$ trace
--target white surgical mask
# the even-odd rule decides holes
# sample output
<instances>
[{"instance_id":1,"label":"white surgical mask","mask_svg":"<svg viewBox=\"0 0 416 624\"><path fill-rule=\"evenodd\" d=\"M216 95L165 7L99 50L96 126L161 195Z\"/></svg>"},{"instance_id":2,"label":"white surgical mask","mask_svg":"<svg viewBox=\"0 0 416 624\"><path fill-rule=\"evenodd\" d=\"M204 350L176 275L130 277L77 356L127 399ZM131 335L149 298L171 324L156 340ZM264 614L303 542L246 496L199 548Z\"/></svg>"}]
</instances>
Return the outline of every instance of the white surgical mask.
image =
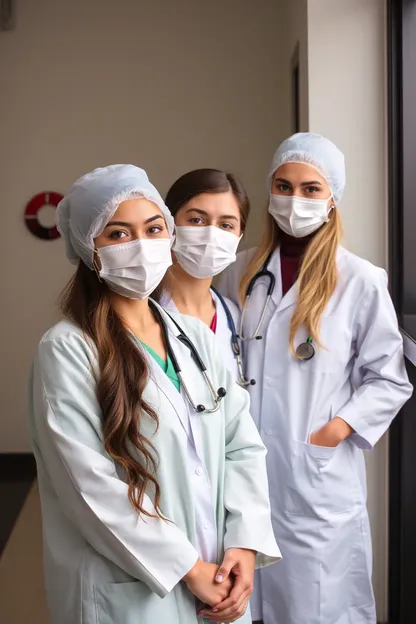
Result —
<instances>
[{"instance_id":1,"label":"white surgical mask","mask_svg":"<svg viewBox=\"0 0 416 624\"><path fill-rule=\"evenodd\" d=\"M176 228L176 237L173 249L179 263L186 272L193 277L201 279L213 277L221 272L236 260L236 251L241 238L231 233L214 226L194 227L181 226Z\"/></svg>"},{"instance_id":2,"label":"white surgical mask","mask_svg":"<svg viewBox=\"0 0 416 624\"><path fill-rule=\"evenodd\" d=\"M134 241L98 248L98 255L101 262L101 269L98 274L107 284L112 291L131 299L144 299L150 295L161 282L167 270L172 263L171 254L171 239L138 239Z\"/></svg>"},{"instance_id":3,"label":"white surgical mask","mask_svg":"<svg viewBox=\"0 0 416 624\"><path fill-rule=\"evenodd\" d=\"M326 199L312 199L293 196L279 195L271 194L269 204L268 211L274 218L280 228L287 234L297 238L301 238L310 235L321 227L324 223L328 222L330 210L328 207L328 203L332 196Z\"/></svg>"}]
</instances>

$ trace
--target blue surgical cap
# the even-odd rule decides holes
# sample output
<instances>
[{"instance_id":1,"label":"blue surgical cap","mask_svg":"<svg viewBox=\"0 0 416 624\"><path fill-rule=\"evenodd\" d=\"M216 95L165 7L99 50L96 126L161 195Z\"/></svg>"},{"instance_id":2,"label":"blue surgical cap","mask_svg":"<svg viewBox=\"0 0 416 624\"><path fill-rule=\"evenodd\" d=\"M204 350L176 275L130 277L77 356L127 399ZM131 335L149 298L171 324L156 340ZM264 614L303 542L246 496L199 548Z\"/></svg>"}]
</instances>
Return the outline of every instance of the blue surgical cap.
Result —
<instances>
[{"instance_id":1,"label":"blue surgical cap","mask_svg":"<svg viewBox=\"0 0 416 624\"><path fill-rule=\"evenodd\" d=\"M270 192L273 176L278 168L284 164L293 162L305 164L315 169L327 182L333 196L336 205L340 203L344 189L346 176L344 155L331 141L320 135L315 133L296 133L282 143L279 147L274 155L271 165L268 178L268 191Z\"/></svg>"},{"instance_id":2,"label":"blue surgical cap","mask_svg":"<svg viewBox=\"0 0 416 624\"><path fill-rule=\"evenodd\" d=\"M122 202L131 199L144 198L152 202L159 207L163 214L171 237L174 230L174 222L170 212L156 188L151 184L145 171L133 165L116 164L106 167L96 169L77 180L57 208L57 226L66 243L66 253L69 260L76 264L81 259L88 267L93 268L94 245L94 239L102 233L106 225Z\"/></svg>"}]
</instances>

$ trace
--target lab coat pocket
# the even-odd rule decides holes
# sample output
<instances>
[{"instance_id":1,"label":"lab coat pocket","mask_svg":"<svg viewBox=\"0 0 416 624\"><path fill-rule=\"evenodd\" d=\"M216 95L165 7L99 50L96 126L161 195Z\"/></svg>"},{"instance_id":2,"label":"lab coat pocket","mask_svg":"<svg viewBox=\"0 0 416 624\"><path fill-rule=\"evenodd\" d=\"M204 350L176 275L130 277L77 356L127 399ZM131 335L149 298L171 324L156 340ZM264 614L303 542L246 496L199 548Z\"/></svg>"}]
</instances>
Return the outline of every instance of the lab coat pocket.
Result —
<instances>
[{"instance_id":1,"label":"lab coat pocket","mask_svg":"<svg viewBox=\"0 0 416 624\"><path fill-rule=\"evenodd\" d=\"M155 624L155 622L169 622L169 624L180 624L174 591L162 599L149 589L144 583L139 581L123 583L108 583L94 587L97 615L97 624Z\"/></svg>"},{"instance_id":2,"label":"lab coat pocket","mask_svg":"<svg viewBox=\"0 0 416 624\"><path fill-rule=\"evenodd\" d=\"M326 518L332 515L345 512L353 508L357 501L357 479L351 467L350 454L350 448L348 442L343 442L337 447L333 448L316 446L296 440L292 441L291 468L286 488L285 503L287 514Z\"/></svg>"}]
</instances>

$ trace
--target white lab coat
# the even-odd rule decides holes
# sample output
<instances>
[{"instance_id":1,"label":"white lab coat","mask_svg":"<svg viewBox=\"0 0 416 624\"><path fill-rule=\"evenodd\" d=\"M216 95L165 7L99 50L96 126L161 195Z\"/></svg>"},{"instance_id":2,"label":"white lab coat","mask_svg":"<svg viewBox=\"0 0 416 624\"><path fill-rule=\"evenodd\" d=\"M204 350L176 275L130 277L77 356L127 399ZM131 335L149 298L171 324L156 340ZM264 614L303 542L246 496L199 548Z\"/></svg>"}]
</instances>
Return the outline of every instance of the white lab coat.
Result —
<instances>
[{"instance_id":1,"label":"white lab coat","mask_svg":"<svg viewBox=\"0 0 416 624\"><path fill-rule=\"evenodd\" d=\"M212 296L217 312L217 325L215 334L218 346L218 348L221 352L225 366L231 371L235 380L238 381L238 370L236 360L233 353L231 343L231 332L226 313L219 299L215 293L211 291ZM162 307L168 312L175 315L179 313L173 300L168 293L163 292L159 302ZM234 302L225 297L225 302L232 316L237 332L239 327L240 317L240 312L238 307Z\"/></svg>"},{"instance_id":2,"label":"white lab coat","mask_svg":"<svg viewBox=\"0 0 416 624\"><path fill-rule=\"evenodd\" d=\"M249 397L233 380L215 349L212 333L200 322L190 317L181 317L181 324L205 362L215 387L225 386L227 393L218 412L210 414L196 414L155 361L145 352L151 373L143 397L157 412L160 422L158 431L149 416L142 415L141 430L152 442L160 459L156 475L161 488L161 511L172 523L156 518L138 517L129 502L122 472L105 452L102 433L101 414L96 396L97 361L93 350L77 327L66 321L59 323L42 338L32 372L30 390L30 431L37 464L42 508L46 586L52 624L194 624L198 622L195 599L181 580L201 554L200 526L196 526L196 490L205 501L207 521L202 528L209 530L205 544L213 545L219 563L226 548L243 547L258 551L258 566L274 563L280 557L271 526L264 448L249 412ZM185 381L196 401L210 405L212 401L206 385L187 348L177 339L178 331L165 314L171 343L180 363ZM145 506L151 511L153 507L150 493L145 498ZM240 621L250 623L249 609Z\"/></svg>"},{"instance_id":3,"label":"white lab coat","mask_svg":"<svg viewBox=\"0 0 416 624\"><path fill-rule=\"evenodd\" d=\"M289 351L289 327L297 298L297 284L282 298L282 290L279 248L273 253L269 266L277 281L261 331L263 339L244 343L244 355L249 377L257 379L257 384L249 387L253 416L268 450L267 460L274 530L284 557L282 564L259 572L252 602L253 618L263 617L264 624L375 624L376 619L371 577L372 568L370 531L366 503L365 467L362 449L370 450L383 434L412 391L405 370L401 339L393 306L388 292L385 272L341 248L338 253L339 280L321 320L321 339L324 346L311 361L298 362ZM343 418L356 432L334 449L309 444L309 435L336 416ZM241 253L224 275L220 291L237 303L240 278L253 254L253 250ZM244 322L244 336L253 334L264 304L268 282L263 278L258 280L250 298ZM296 338L296 346L308 338L303 329Z\"/></svg>"}]
</instances>

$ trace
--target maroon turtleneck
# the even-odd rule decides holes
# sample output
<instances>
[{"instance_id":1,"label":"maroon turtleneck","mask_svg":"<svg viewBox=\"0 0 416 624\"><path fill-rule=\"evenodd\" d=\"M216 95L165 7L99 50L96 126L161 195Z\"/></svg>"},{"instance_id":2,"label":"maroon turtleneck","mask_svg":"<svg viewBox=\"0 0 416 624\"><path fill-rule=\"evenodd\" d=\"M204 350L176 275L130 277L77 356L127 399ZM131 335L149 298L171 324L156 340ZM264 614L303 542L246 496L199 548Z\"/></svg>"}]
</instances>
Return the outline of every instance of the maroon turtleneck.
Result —
<instances>
[{"instance_id":1,"label":"maroon turtleneck","mask_svg":"<svg viewBox=\"0 0 416 624\"><path fill-rule=\"evenodd\" d=\"M295 238L281 231L279 234L281 244L280 249L281 272L282 280L282 297L288 292L295 282L297 278L303 256L307 246L313 236L312 235L302 238Z\"/></svg>"}]
</instances>

